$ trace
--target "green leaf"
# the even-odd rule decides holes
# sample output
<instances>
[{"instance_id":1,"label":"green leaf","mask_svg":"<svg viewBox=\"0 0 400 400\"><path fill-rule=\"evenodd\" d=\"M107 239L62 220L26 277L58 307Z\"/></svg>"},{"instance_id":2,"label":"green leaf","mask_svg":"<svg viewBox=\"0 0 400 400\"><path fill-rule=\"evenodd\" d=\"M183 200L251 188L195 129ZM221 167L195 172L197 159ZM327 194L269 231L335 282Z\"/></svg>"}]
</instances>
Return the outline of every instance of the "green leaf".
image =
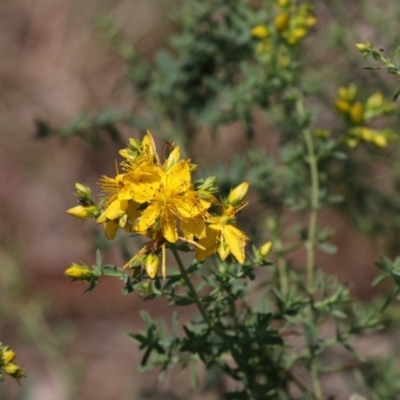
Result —
<instances>
[{"instance_id":1,"label":"green leaf","mask_svg":"<svg viewBox=\"0 0 400 400\"><path fill-rule=\"evenodd\" d=\"M318 245L318 248L322 251L328 254L334 254L337 252L337 248L335 245L327 243L322 243Z\"/></svg>"}]
</instances>

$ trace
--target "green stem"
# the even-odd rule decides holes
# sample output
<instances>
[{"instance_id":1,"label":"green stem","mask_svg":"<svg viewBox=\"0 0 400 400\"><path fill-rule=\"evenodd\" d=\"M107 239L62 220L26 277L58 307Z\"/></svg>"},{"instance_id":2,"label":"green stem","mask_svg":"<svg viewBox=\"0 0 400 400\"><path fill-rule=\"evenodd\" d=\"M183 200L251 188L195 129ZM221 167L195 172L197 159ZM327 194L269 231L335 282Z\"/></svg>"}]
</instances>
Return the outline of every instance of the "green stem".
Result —
<instances>
[{"instance_id":1,"label":"green stem","mask_svg":"<svg viewBox=\"0 0 400 400\"><path fill-rule=\"evenodd\" d=\"M286 261L282 253L283 247L281 241L277 239L275 243L277 255L277 262L279 277L280 285L280 289L284 297L286 295L288 291L288 285L287 268Z\"/></svg>"},{"instance_id":2,"label":"green stem","mask_svg":"<svg viewBox=\"0 0 400 400\"><path fill-rule=\"evenodd\" d=\"M317 221L317 213L319 209L319 182L317 160L315 153L312 137L309 129L304 129L303 131L307 152L307 161L309 165L311 180L310 195L311 199L310 210L310 215L306 247L307 253L307 287L311 294L314 292L314 278L315 258L314 251L315 253Z\"/></svg>"},{"instance_id":3,"label":"green stem","mask_svg":"<svg viewBox=\"0 0 400 400\"><path fill-rule=\"evenodd\" d=\"M318 361L317 359L313 359L311 365L311 376L314 394L314 395L317 400L321 400L323 399L323 395L321 386L319 378L319 374Z\"/></svg>"},{"instance_id":4,"label":"green stem","mask_svg":"<svg viewBox=\"0 0 400 400\"><path fill-rule=\"evenodd\" d=\"M170 246L171 250L176 260L180 270L182 276L188 288L199 311L207 325L211 328L213 327L206 311L202 304L194 287L190 279L181 259L178 252L174 246Z\"/></svg>"}]
</instances>

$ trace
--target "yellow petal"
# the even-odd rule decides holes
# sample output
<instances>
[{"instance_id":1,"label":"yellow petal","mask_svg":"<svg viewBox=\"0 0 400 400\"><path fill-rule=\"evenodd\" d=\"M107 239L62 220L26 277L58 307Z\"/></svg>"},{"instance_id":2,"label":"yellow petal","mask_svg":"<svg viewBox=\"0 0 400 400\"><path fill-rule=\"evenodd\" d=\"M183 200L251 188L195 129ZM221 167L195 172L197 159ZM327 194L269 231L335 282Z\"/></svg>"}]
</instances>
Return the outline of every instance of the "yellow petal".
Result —
<instances>
[{"instance_id":1,"label":"yellow petal","mask_svg":"<svg viewBox=\"0 0 400 400\"><path fill-rule=\"evenodd\" d=\"M206 232L206 225L202 217L201 216L197 216L197 217L186 219L180 221L180 227L182 231L185 238L189 240L193 240L194 237L201 238L205 236Z\"/></svg>"},{"instance_id":2,"label":"yellow petal","mask_svg":"<svg viewBox=\"0 0 400 400\"><path fill-rule=\"evenodd\" d=\"M179 161L180 157L180 147L178 146L170 153L166 161L165 162L163 167L164 171L167 171L174 165Z\"/></svg>"},{"instance_id":3,"label":"yellow petal","mask_svg":"<svg viewBox=\"0 0 400 400\"><path fill-rule=\"evenodd\" d=\"M198 261L203 261L212 254L216 253L218 245L218 238L221 234L221 232L217 230L206 227L206 233L205 237L199 240L198 242L204 249L196 247L196 251L195 256Z\"/></svg>"},{"instance_id":4,"label":"yellow petal","mask_svg":"<svg viewBox=\"0 0 400 400\"><path fill-rule=\"evenodd\" d=\"M142 142L143 154L147 157L152 160L155 159L158 165L159 164L160 164L159 158L157 153L155 144L154 140L150 131L148 130L146 134L143 138Z\"/></svg>"},{"instance_id":5,"label":"yellow petal","mask_svg":"<svg viewBox=\"0 0 400 400\"><path fill-rule=\"evenodd\" d=\"M175 217L171 211L167 208L165 208L161 216L160 220L161 228L164 238L171 243L175 243L178 239L178 236L176 228L176 222Z\"/></svg>"},{"instance_id":6,"label":"yellow petal","mask_svg":"<svg viewBox=\"0 0 400 400\"><path fill-rule=\"evenodd\" d=\"M145 231L151 227L156 221L156 220L160 215L161 212L160 205L157 201L156 203L150 204L143 212L137 225L134 226L135 231L141 232Z\"/></svg>"},{"instance_id":7,"label":"yellow petal","mask_svg":"<svg viewBox=\"0 0 400 400\"><path fill-rule=\"evenodd\" d=\"M99 223L103 222L104 218L107 220L113 220L117 219L123 215L126 211L128 207L128 201L126 200L119 201L121 200L117 199L109 205L100 217L97 222Z\"/></svg>"},{"instance_id":8,"label":"yellow petal","mask_svg":"<svg viewBox=\"0 0 400 400\"><path fill-rule=\"evenodd\" d=\"M177 163L170 168L164 175L161 180L162 186L164 187L165 193L168 196L181 193L189 189L191 184L191 177L190 173L189 164L187 161L183 161Z\"/></svg>"},{"instance_id":9,"label":"yellow petal","mask_svg":"<svg viewBox=\"0 0 400 400\"><path fill-rule=\"evenodd\" d=\"M246 235L241 231L237 228L230 224L228 224L223 226L222 230L224 239L225 239L231 251L234 256L240 263L244 263L245 257L245 246L248 239Z\"/></svg>"},{"instance_id":10,"label":"yellow petal","mask_svg":"<svg viewBox=\"0 0 400 400\"><path fill-rule=\"evenodd\" d=\"M112 220L104 223L104 230L106 238L110 240L114 239L116 235L119 225L119 224L118 220Z\"/></svg>"}]
</instances>

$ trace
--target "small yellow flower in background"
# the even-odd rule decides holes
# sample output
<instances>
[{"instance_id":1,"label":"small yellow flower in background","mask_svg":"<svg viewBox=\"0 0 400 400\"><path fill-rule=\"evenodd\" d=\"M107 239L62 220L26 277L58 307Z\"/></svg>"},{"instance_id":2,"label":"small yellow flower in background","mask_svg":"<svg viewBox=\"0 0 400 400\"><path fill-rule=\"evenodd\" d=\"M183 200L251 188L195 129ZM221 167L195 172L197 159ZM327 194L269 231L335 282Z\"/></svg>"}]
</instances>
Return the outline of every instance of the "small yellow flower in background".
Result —
<instances>
[{"instance_id":1,"label":"small yellow flower in background","mask_svg":"<svg viewBox=\"0 0 400 400\"><path fill-rule=\"evenodd\" d=\"M374 145L380 148L386 147L390 141L397 140L397 135L391 130L386 129L378 130L371 128L365 125L376 117L395 112L394 106L392 102L386 101L381 93L376 93L372 95L364 102L357 100L357 87L353 84L346 87L340 87L338 90L338 97L335 102L335 107L337 111L345 116L347 121L351 126L347 132L348 137L345 140L348 146L352 148L357 146L360 140Z\"/></svg>"},{"instance_id":2,"label":"small yellow flower in background","mask_svg":"<svg viewBox=\"0 0 400 400\"><path fill-rule=\"evenodd\" d=\"M362 53L364 57L367 57L373 50L373 46L370 42L367 42L363 43L356 43L355 45L358 50Z\"/></svg>"},{"instance_id":3,"label":"small yellow flower in background","mask_svg":"<svg viewBox=\"0 0 400 400\"><path fill-rule=\"evenodd\" d=\"M323 129L317 128L319 129L314 129L313 133L315 137L321 138L322 139L326 139L330 137L331 133L328 129Z\"/></svg>"},{"instance_id":4,"label":"small yellow flower in background","mask_svg":"<svg viewBox=\"0 0 400 400\"><path fill-rule=\"evenodd\" d=\"M357 94L357 87L353 84L352 84L347 87L340 87L338 90L338 96L340 99L351 103L355 101Z\"/></svg>"},{"instance_id":5,"label":"small yellow flower in background","mask_svg":"<svg viewBox=\"0 0 400 400\"><path fill-rule=\"evenodd\" d=\"M267 26L261 24L256 26L251 30L252 37L253 36L260 39L264 39L270 36L270 32Z\"/></svg>"},{"instance_id":6,"label":"small yellow flower in background","mask_svg":"<svg viewBox=\"0 0 400 400\"><path fill-rule=\"evenodd\" d=\"M74 280L82 280L82 281L86 280L90 280L93 276L93 271L86 266L85 266L73 263L69 268L65 270L64 275Z\"/></svg>"},{"instance_id":7,"label":"small yellow flower in background","mask_svg":"<svg viewBox=\"0 0 400 400\"><path fill-rule=\"evenodd\" d=\"M24 372L23 367L18 365L14 363L16 357L16 353L8 346L3 346L0 342L0 379L2 375L1 372L4 372L18 381L22 378L26 376Z\"/></svg>"},{"instance_id":8,"label":"small yellow flower in background","mask_svg":"<svg viewBox=\"0 0 400 400\"><path fill-rule=\"evenodd\" d=\"M377 134L373 136L372 140L375 145L382 148L387 147L388 143L387 139L384 135L380 134Z\"/></svg>"},{"instance_id":9,"label":"small yellow flower in background","mask_svg":"<svg viewBox=\"0 0 400 400\"><path fill-rule=\"evenodd\" d=\"M348 101L341 99L337 99L335 102L335 107L337 111L343 114L347 114L349 111L351 107L351 105Z\"/></svg>"},{"instance_id":10,"label":"small yellow flower in background","mask_svg":"<svg viewBox=\"0 0 400 400\"><path fill-rule=\"evenodd\" d=\"M359 124L363 123L364 119L364 109L363 105L359 102L355 102L350 108L348 112L349 114L350 120L355 124Z\"/></svg>"},{"instance_id":11,"label":"small yellow flower in background","mask_svg":"<svg viewBox=\"0 0 400 400\"><path fill-rule=\"evenodd\" d=\"M384 101L384 99L383 94L378 92L370 96L367 101L366 106L367 109L378 109L383 105Z\"/></svg>"},{"instance_id":12,"label":"small yellow flower in background","mask_svg":"<svg viewBox=\"0 0 400 400\"><path fill-rule=\"evenodd\" d=\"M6 364L11 362L15 359L16 355L16 354L12 349L7 346L3 349L1 357L3 362L4 363Z\"/></svg>"},{"instance_id":13,"label":"small yellow flower in background","mask_svg":"<svg viewBox=\"0 0 400 400\"><path fill-rule=\"evenodd\" d=\"M290 18L289 14L285 13L281 13L276 16L274 21L274 25L278 32L282 32L287 30L289 27L290 22Z\"/></svg>"},{"instance_id":14,"label":"small yellow flower in background","mask_svg":"<svg viewBox=\"0 0 400 400\"><path fill-rule=\"evenodd\" d=\"M288 6L290 4L290 0L278 0L278 5L280 8L284 8Z\"/></svg>"}]
</instances>

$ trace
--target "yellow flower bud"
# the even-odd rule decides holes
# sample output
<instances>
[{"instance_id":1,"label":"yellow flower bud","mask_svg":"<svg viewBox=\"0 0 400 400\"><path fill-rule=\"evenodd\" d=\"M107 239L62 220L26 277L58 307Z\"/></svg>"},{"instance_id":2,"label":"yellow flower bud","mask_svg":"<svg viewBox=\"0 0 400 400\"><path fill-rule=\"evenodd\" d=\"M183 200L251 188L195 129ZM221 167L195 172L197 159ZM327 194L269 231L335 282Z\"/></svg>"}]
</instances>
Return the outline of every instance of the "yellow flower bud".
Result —
<instances>
[{"instance_id":1,"label":"yellow flower bud","mask_svg":"<svg viewBox=\"0 0 400 400\"><path fill-rule=\"evenodd\" d=\"M349 140L348 138L346 142L348 146L348 147L353 148L355 148L358 144L358 139L353 138L349 138Z\"/></svg>"},{"instance_id":2,"label":"yellow flower bud","mask_svg":"<svg viewBox=\"0 0 400 400\"><path fill-rule=\"evenodd\" d=\"M259 55L265 54L271 52L272 48L272 46L270 42L268 41L264 41L259 43L258 43L256 47L256 53Z\"/></svg>"},{"instance_id":3,"label":"yellow flower bud","mask_svg":"<svg viewBox=\"0 0 400 400\"><path fill-rule=\"evenodd\" d=\"M128 141L128 145L129 149L139 151L141 145L141 141L135 138L129 138Z\"/></svg>"},{"instance_id":4,"label":"yellow flower bud","mask_svg":"<svg viewBox=\"0 0 400 400\"><path fill-rule=\"evenodd\" d=\"M365 141L369 142L373 140L373 135L372 131L368 128L367 127L363 127L358 131L357 132L359 137Z\"/></svg>"},{"instance_id":5,"label":"yellow flower bud","mask_svg":"<svg viewBox=\"0 0 400 400\"><path fill-rule=\"evenodd\" d=\"M357 87L353 84L346 87L340 87L338 90L338 95L340 99L350 102L352 102L356 99L357 93Z\"/></svg>"},{"instance_id":6,"label":"yellow flower bud","mask_svg":"<svg viewBox=\"0 0 400 400\"><path fill-rule=\"evenodd\" d=\"M280 8L284 8L288 6L290 2L290 0L278 0L278 5Z\"/></svg>"},{"instance_id":7,"label":"yellow flower bud","mask_svg":"<svg viewBox=\"0 0 400 400\"><path fill-rule=\"evenodd\" d=\"M373 136L372 140L374 144L378 147L383 148L387 146L388 144L387 138L383 135L381 134L377 134Z\"/></svg>"},{"instance_id":8,"label":"yellow flower bud","mask_svg":"<svg viewBox=\"0 0 400 400\"><path fill-rule=\"evenodd\" d=\"M352 122L356 124L361 124L364 120L364 109L363 105L359 102L355 102L351 107L349 111L349 115Z\"/></svg>"},{"instance_id":9,"label":"yellow flower bud","mask_svg":"<svg viewBox=\"0 0 400 400\"><path fill-rule=\"evenodd\" d=\"M93 275L92 272L88 267L81 265L73 263L72 266L65 270L64 275L74 280L90 280Z\"/></svg>"},{"instance_id":10,"label":"yellow flower bud","mask_svg":"<svg viewBox=\"0 0 400 400\"><path fill-rule=\"evenodd\" d=\"M339 99L335 101L335 107L337 111L343 114L347 114L349 111L351 106L349 102L341 99Z\"/></svg>"},{"instance_id":11,"label":"yellow flower bud","mask_svg":"<svg viewBox=\"0 0 400 400\"><path fill-rule=\"evenodd\" d=\"M310 15L305 18L305 25L310 28L316 25L317 21L317 20L314 16Z\"/></svg>"},{"instance_id":12,"label":"yellow flower bud","mask_svg":"<svg viewBox=\"0 0 400 400\"><path fill-rule=\"evenodd\" d=\"M118 152L123 158L128 159L133 159L135 158L130 152L128 149L122 149Z\"/></svg>"},{"instance_id":13,"label":"yellow flower bud","mask_svg":"<svg viewBox=\"0 0 400 400\"><path fill-rule=\"evenodd\" d=\"M299 41L304 38L307 34L307 30L303 28L297 28L292 31L290 36L298 41Z\"/></svg>"},{"instance_id":14,"label":"yellow flower bud","mask_svg":"<svg viewBox=\"0 0 400 400\"><path fill-rule=\"evenodd\" d=\"M264 245L260 247L259 251L260 255L261 255L265 258L266 257L271 253L272 249L273 246L271 241L267 241Z\"/></svg>"},{"instance_id":15,"label":"yellow flower bud","mask_svg":"<svg viewBox=\"0 0 400 400\"><path fill-rule=\"evenodd\" d=\"M248 182L243 182L233 189L230 193L227 199L227 204L232 205L236 205L240 203L244 198L248 190L249 184Z\"/></svg>"},{"instance_id":16,"label":"yellow flower bud","mask_svg":"<svg viewBox=\"0 0 400 400\"><path fill-rule=\"evenodd\" d=\"M324 139L329 137L331 133L328 129L315 129L313 132L314 136L320 138Z\"/></svg>"},{"instance_id":17,"label":"yellow flower bud","mask_svg":"<svg viewBox=\"0 0 400 400\"><path fill-rule=\"evenodd\" d=\"M4 372L13 377L17 379L19 379L25 376L24 372L22 367L17 365L13 363L8 363L3 366L3 368Z\"/></svg>"},{"instance_id":18,"label":"yellow flower bud","mask_svg":"<svg viewBox=\"0 0 400 400\"><path fill-rule=\"evenodd\" d=\"M77 196L78 194L79 199L91 199L92 197L91 189L86 185L80 183L76 183L75 185Z\"/></svg>"},{"instance_id":19,"label":"yellow flower bud","mask_svg":"<svg viewBox=\"0 0 400 400\"><path fill-rule=\"evenodd\" d=\"M262 24L255 26L251 31L252 36L257 37L255 38L263 39L269 36L270 34L270 32L267 26L265 25L260 25Z\"/></svg>"},{"instance_id":20,"label":"yellow flower bud","mask_svg":"<svg viewBox=\"0 0 400 400\"><path fill-rule=\"evenodd\" d=\"M97 217L99 213L99 212L98 208L94 205L86 206L82 205L78 205L67 210L66 212L71 215L77 218L82 219L87 219L93 217Z\"/></svg>"},{"instance_id":21,"label":"yellow flower bud","mask_svg":"<svg viewBox=\"0 0 400 400\"><path fill-rule=\"evenodd\" d=\"M384 100L382 93L379 93L379 92L370 96L367 101L366 106L367 109L376 109L380 108L383 104Z\"/></svg>"},{"instance_id":22,"label":"yellow flower bud","mask_svg":"<svg viewBox=\"0 0 400 400\"><path fill-rule=\"evenodd\" d=\"M16 355L16 353L8 347L5 347L2 352L2 356L1 357L3 361L5 364L10 363L15 359Z\"/></svg>"},{"instance_id":23,"label":"yellow flower bud","mask_svg":"<svg viewBox=\"0 0 400 400\"><path fill-rule=\"evenodd\" d=\"M277 61L278 66L282 68L285 68L289 66L290 64L290 58L286 56L279 55Z\"/></svg>"},{"instance_id":24,"label":"yellow flower bud","mask_svg":"<svg viewBox=\"0 0 400 400\"><path fill-rule=\"evenodd\" d=\"M357 49L363 53L367 53L371 51L372 51L372 47L373 47L371 43L367 42L365 43L356 43L355 45Z\"/></svg>"},{"instance_id":25,"label":"yellow flower bud","mask_svg":"<svg viewBox=\"0 0 400 400\"><path fill-rule=\"evenodd\" d=\"M286 13L280 13L275 17L274 24L278 32L282 32L287 30L289 26L290 20L290 16Z\"/></svg>"},{"instance_id":26,"label":"yellow flower bud","mask_svg":"<svg viewBox=\"0 0 400 400\"><path fill-rule=\"evenodd\" d=\"M156 278L159 266L159 257L153 254L149 254L146 258L145 263L145 268L146 272L151 279L155 279Z\"/></svg>"}]
</instances>

